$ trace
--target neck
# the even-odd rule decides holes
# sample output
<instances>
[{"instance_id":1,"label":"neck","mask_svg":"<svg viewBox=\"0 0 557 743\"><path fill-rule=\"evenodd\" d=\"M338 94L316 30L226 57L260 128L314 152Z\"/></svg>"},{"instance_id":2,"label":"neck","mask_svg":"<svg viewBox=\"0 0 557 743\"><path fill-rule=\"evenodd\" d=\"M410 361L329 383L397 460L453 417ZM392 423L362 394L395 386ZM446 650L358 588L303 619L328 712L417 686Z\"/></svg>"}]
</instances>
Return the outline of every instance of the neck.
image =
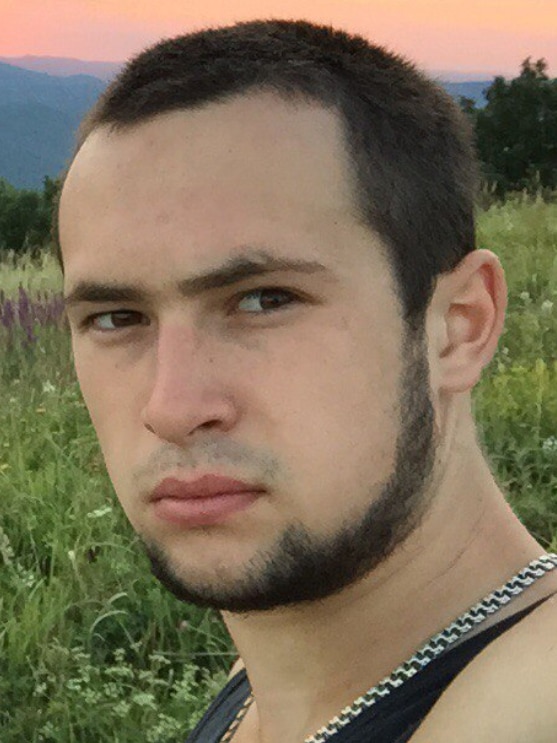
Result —
<instances>
[{"instance_id":1,"label":"neck","mask_svg":"<svg viewBox=\"0 0 557 743\"><path fill-rule=\"evenodd\" d=\"M247 739L271 743L305 740L353 700L387 676L430 638L544 551L512 514L478 450L474 458L455 467L448 464L436 486L436 495L424 520L407 541L370 575L336 595L320 602L243 615L225 614L224 619L247 670L256 701L243 726L253 731ZM540 595L531 589L521 602L528 605ZM539 581L542 589L549 593L554 576ZM516 603L504 612L509 615L521 607Z\"/></svg>"}]
</instances>

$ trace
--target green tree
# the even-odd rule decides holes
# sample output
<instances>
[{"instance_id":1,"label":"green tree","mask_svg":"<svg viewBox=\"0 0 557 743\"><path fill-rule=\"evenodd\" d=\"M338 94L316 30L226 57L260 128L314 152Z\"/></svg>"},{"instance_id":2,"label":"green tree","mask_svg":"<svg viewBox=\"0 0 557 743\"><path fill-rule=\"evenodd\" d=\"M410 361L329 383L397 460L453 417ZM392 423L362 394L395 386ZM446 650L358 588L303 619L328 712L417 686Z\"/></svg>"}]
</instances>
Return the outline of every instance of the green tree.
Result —
<instances>
[{"instance_id":1,"label":"green tree","mask_svg":"<svg viewBox=\"0 0 557 743\"><path fill-rule=\"evenodd\" d=\"M41 201L39 211L31 237L35 245L43 247L49 242L51 236L51 232L53 211L56 207L59 193L62 184L60 179L53 179L46 175L43 181L43 190L41 196Z\"/></svg>"},{"instance_id":2,"label":"green tree","mask_svg":"<svg viewBox=\"0 0 557 743\"><path fill-rule=\"evenodd\" d=\"M59 181L47 177L43 180L43 192L28 190L17 190L4 180L0 178L0 249L12 250L17 252L40 249L49 243L52 213L60 186Z\"/></svg>"},{"instance_id":3,"label":"green tree","mask_svg":"<svg viewBox=\"0 0 557 743\"><path fill-rule=\"evenodd\" d=\"M465 111L475 119L478 154L484 166L484 175L487 182L499 194L511 191L525 190L532 192L542 188L557 189L557 79L549 79L546 60L542 59L532 62L530 56L522 63L520 75L509 82L502 77L496 77L486 92L487 104L483 109L476 109L461 102Z\"/></svg>"},{"instance_id":4,"label":"green tree","mask_svg":"<svg viewBox=\"0 0 557 743\"><path fill-rule=\"evenodd\" d=\"M41 196L36 191L24 190L18 192L8 200L3 211L2 230L2 240L5 248L17 251L21 251L31 247L31 240L39 217Z\"/></svg>"}]
</instances>

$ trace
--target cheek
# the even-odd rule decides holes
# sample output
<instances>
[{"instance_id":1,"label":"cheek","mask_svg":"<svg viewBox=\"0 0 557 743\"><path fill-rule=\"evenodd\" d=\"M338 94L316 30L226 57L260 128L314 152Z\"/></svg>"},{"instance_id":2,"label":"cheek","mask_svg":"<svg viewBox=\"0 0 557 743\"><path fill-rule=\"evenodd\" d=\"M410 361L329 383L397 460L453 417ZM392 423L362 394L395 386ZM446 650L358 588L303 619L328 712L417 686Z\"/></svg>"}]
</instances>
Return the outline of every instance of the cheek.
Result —
<instances>
[{"instance_id":1,"label":"cheek","mask_svg":"<svg viewBox=\"0 0 557 743\"><path fill-rule=\"evenodd\" d=\"M126 465L133 449L133 427L138 418L138 412L136 408L134 386L129 378L123 380L114 367L103 360L102 355L80 347L79 344L74 343L74 363L80 388L101 448L110 475L114 482L115 469Z\"/></svg>"},{"instance_id":2,"label":"cheek","mask_svg":"<svg viewBox=\"0 0 557 743\"><path fill-rule=\"evenodd\" d=\"M329 521L332 510L338 515L340 507L347 515L352 508L361 509L361 499L369 498L370 489L379 489L392 473L398 430L398 351L392 345L384 350L369 343L358 343L353 334L339 334L309 341L289 369L273 370L267 378L267 391L276 390L260 400L265 408L273 398L277 404L266 412L270 445L289 463L296 474L295 491L291 505L300 519L308 524Z\"/></svg>"},{"instance_id":3,"label":"cheek","mask_svg":"<svg viewBox=\"0 0 557 743\"><path fill-rule=\"evenodd\" d=\"M81 392L97 435L102 438L102 433L107 424L111 407L112 390L100 363L91 353L81 351L74 343L74 363ZM112 412L118 415L118 408L112 407Z\"/></svg>"},{"instance_id":4,"label":"cheek","mask_svg":"<svg viewBox=\"0 0 557 743\"><path fill-rule=\"evenodd\" d=\"M363 359L352 358L343 363L330 363L320 369L314 376L306 399L311 402L311 413L302 418L301 425L308 435L313 429L314 447L321 458L325 457L343 476L345 465L349 467L362 457L378 466L382 463L389 465L390 454L393 450L397 432L397 391L391 375L387 376L369 359L367 364L362 363Z\"/></svg>"},{"instance_id":5,"label":"cheek","mask_svg":"<svg viewBox=\"0 0 557 743\"><path fill-rule=\"evenodd\" d=\"M381 436L388 436L388 431L380 428L390 416L397 399L400 358L396 343L386 342L384 332L374 337L360 327L351 327L347 324L341 331L317 340L296 363L296 373L309 384L306 393L311 395L316 414L329 417L348 431L363 429L374 430Z\"/></svg>"}]
</instances>

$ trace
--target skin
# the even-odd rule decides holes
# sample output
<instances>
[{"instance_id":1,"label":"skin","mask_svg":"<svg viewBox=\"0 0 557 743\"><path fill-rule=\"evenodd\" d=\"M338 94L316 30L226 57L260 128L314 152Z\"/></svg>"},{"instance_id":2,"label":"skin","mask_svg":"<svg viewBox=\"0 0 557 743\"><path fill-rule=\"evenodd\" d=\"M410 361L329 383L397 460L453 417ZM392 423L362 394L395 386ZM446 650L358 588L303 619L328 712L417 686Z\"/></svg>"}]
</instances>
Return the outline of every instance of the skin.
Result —
<instances>
[{"instance_id":1,"label":"skin","mask_svg":"<svg viewBox=\"0 0 557 743\"><path fill-rule=\"evenodd\" d=\"M336 115L306 103L295 106L260 93L195 111L174 112L116 133L100 128L91 134L72 165L62 195L59 220L67 296L83 281L129 284L142 289L142 298L124 302L75 302L68 307L77 376L118 498L135 531L162 551L175 576L192 587L238 588L259 557L270 552L289 525L300 524L319 540L329 537L344 523L359 520L393 472L397 438L401 429L400 382L408 362L400 305L381 241L354 216L349 171ZM244 613L226 611L222 614L249 674L256 700L235 737L235 743L301 741L413 653L425 640L544 551L510 511L477 444L470 408L470 392L493 355L504 321L506 290L503 271L495 254L482 250L471 253L454 271L439 278L426 318L425 352L437 442L434 472L425 494L428 508L416 529L380 565L340 591L320 601ZM268 491L249 508L210 528L186 529L157 520L147 495L163 476L191 479L208 471L261 483ZM214 267L255 247L283 256L319 261L328 271L311 274L279 273L190 298L181 297L175 281ZM248 291L267 286L284 287L303 299L273 313L262 314L258 296L245 297ZM556 579L549 575L498 616L497 620L557 589ZM105 313L92 325L82 326L92 313ZM115 316L128 327L114 328L114 310L129 313Z\"/></svg>"},{"instance_id":2,"label":"skin","mask_svg":"<svg viewBox=\"0 0 557 743\"><path fill-rule=\"evenodd\" d=\"M556 737L557 719L555 712L555 697L557 689L557 599L551 598L482 652L449 687L418 731L412 738L412 743L426 743L443 739L458 743L491 743L496 740L514 743L553 743Z\"/></svg>"}]
</instances>

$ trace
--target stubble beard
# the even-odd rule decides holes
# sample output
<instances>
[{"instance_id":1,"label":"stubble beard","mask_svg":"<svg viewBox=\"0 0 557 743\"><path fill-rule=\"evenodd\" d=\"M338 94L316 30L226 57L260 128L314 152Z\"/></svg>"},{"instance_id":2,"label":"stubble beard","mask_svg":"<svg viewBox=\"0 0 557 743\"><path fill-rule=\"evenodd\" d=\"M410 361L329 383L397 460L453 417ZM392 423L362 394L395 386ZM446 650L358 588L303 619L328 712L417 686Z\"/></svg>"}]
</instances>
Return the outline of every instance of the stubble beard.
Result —
<instances>
[{"instance_id":1,"label":"stubble beard","mask_svg":"<svg viewBox=\"0 0 557 743\"><path fill-rule=\"evenodd\" d=\"M423 333L418 331L416 339L406 338L403 353L406 360L400 383L400 416L393 472L359 521L344 524L330 537L315 536L302 523L288 526L273 547L254 556L245 567L244 576L229 584L199 583L194 585L174 570L163 550L157 544L144 543L154 576L178 599L198 606L236 613L248 613L316 601L333 595L358 581L387 559L404 542L420 523L428 505L428 485L433 472L437 445L434 410L431 402L428 365Z\"/></svg>"}]
</instances>

